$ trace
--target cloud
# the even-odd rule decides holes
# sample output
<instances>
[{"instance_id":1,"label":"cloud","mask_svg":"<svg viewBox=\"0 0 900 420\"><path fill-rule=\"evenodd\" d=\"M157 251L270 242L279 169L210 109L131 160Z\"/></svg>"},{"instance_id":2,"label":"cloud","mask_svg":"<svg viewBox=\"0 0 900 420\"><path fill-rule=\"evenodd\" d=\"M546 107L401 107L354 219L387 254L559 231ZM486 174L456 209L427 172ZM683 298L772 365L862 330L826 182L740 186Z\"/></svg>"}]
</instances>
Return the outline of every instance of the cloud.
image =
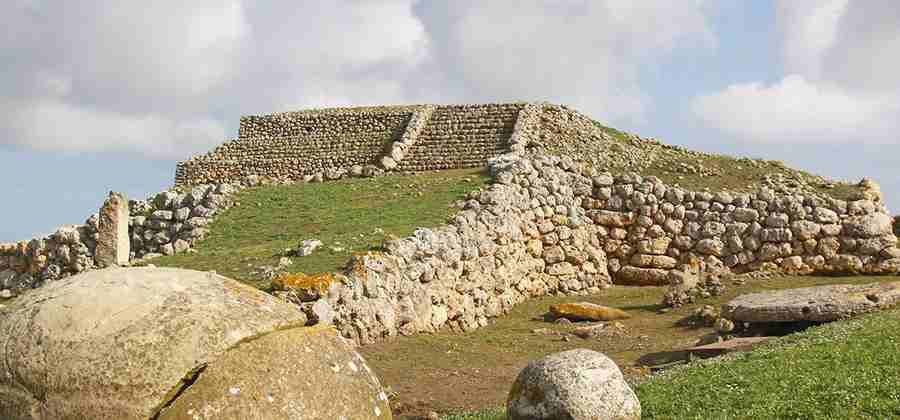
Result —
<instances>
[{"instance_id":1,"label":"cloud","mask_svg":"<svg viewBox=\"0 0 900 420\"><path fill-rule=\"evenodd\" d=\"M885 126L891 115L897 112L895 98L889 96L849 93L835 86L812 83L800 75L791 75L772 85L759 83L735 84L722 91L697 97L692 103L692 111L706 124L716 127L730 134L747 140L775 143L815 143L837 141L847 141L858 138L860 129L865 128L876 136L864 138L867 142L896 142Z\"/></svg>"},{"instance_id":2,"label":"cloud","mask_svg":"<svg viewBox=\"0 0 900 420\"><path fill-rule=\"evenodd\" d=\"M546 100L562 102L609 119L639 119L650 104L638 81L640 66L652 63L677 47L713 47L715 43L701 1L689 1L675 5L667 1L646 1L638 2L611 0L584 2L491 1L485 2L472 0L432 4L420 12L436 45L434 52L437 67L447 69L458 96L478 100Z\"/></svg>"},{"instance_id":3,"label":"cloud","mask_svg":"<svg viewBox=\"0 0 900 420\"><path fill-rule=\"evenodd\" d=\"M153 114L135 116L70 104L52 100L42 100L29 103L18 103L13 106L0 107L13 123L8 129L13 135L11 139L28 139L27 143L19 145L42 151L132 152L138 150L149 157L183 158L209 148L225 139L225 130L218 122L204 117L176 120Z\"/></svg>"},{"instance_id":4,"label":"cloud","mask_svg":"<svg viewBox=\"0 0 900 420\"><path fill-rule=\"evenodd\" d=\"M634 2L622 0L542 2L513 0L434 2L411 0L351 0L336 2L286 0L252 3L242 0L159 1L136 3L107 1L13 0L0 17L0 63L5 70L0 79L0 144L39 150L112 150L176 159L224 140L240 115L313 107L395 103L549 100L566 103L609 120L640 119L651 104L637 79L642 68L681 48L714 48L716 40L709 29L705 0L686 0L675 6L665 0Z\"/></svg>"},{"instance_id":5,"label":"cloud","mask_svg":"<svg viewBox=\"0 0 900 420\"><path fill-rule=\"evenodd\" d=\"M747 141L770 143L856 143L893 144L899 142L895 134L900 127L900 82L896 76L900 70L900 55L893 53L900 50L900 12L892 1L876 0L864 3L854 3L847 0L814 1L810 0L782 0L776 6L777 22L781 35L781 55L786 76L773 83L753 82L732 84L720 91L697 96L693 99L691 108L695 116L705 124Z\"/></svg>"}]
</instances>

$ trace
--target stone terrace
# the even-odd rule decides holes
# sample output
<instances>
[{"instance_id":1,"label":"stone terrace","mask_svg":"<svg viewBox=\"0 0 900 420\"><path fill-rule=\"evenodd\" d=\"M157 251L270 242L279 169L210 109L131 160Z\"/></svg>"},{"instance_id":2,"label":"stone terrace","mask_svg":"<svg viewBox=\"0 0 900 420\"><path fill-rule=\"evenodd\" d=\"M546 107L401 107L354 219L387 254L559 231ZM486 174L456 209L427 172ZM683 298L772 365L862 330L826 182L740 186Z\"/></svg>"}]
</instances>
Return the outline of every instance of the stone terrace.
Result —
<instances>
[{"instance_id":1,"label":"stone terrace","mask_svg":"<svg viewBox=\"0 0 900 420\"><path fill-rule=\"evenodd\" d=\"M405 170L422 170L468 168L486 166L488 159L504 153L509 150L509 141L520 110L524 107L519 104L503 104L501 105L441 106L435 110L417 141L411 148L407 157L400 162L399 168Z\"/></svg>"},{"instance_id":2,"label":"stone terrace","mask_svg":"<svg viewBox=\"0 0 900 420\"><path fill-rule=\"evenodd\" d=\"M429 170L467 168L487 165L487 160L509 151L510 140L524 103L515 104L390 106L355 108L337 108L241 117L239 138L226 143L207 154L179 163L176 173L176 185L233 182L252 176L284 180L338 178L348 173L355 175L378 173L385 170Z\"/></svg>"}]
</instances>

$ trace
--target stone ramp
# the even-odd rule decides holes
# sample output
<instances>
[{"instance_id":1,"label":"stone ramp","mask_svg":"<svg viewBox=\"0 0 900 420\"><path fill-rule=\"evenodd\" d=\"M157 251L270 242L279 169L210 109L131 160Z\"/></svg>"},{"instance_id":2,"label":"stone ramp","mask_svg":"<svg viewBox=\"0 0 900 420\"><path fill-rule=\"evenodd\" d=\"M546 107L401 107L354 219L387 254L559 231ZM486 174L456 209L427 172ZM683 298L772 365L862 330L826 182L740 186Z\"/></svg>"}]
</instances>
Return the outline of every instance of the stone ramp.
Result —
<instances>
[{"instance_id":1,"label":"stone ramp","mask_svg":"<svg viewBox=\"0 0 900 420\"><path fill-rule=\"evenodd\" d=\"M424 170L469 168L486 166L488 159L504 153L509 150L509 143L518 115L524 104L493 104L491 105L473 105L439 106L432 115L420 136L399 165L399 169L417 171Z\"/></svg>"},{"instance_id":2,"label":"stone ramp","mask_svg":"<svg viewBox=\"0 0 900 420\"><path fill-rule=\"evenodd\" d=\"M900 281L890 283L876 283L860 285L831 285L756 293L740 296L722 306L722 317L737 322L829 322L864 313L871 312L895 306L900 300Z\"/></svg>"}]
</instances>

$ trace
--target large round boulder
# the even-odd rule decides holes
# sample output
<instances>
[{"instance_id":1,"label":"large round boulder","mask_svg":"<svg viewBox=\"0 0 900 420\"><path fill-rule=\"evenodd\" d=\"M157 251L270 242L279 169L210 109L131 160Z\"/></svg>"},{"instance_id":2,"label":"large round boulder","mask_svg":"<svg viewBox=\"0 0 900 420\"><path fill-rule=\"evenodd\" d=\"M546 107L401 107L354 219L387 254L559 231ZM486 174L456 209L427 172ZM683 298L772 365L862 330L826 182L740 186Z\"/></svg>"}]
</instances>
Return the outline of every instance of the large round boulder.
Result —
<instances>
[{"instance_id":1,"label":"large round boulder","mask_svg":"<svg viewBox=\"0 0 900 420\"><path fill-rule=\"evenodd\" d=\"M363 360L331 328L305 328L306 317L299 308L260 291L212 273L176 269L132 268L98 270L65 279L20 296L0 317L0 342L5 371L0 377L0 419L74 419L97 418L134 419L162 418L223 419L265 418L270 419L313 419L317 418L390 419L387 398Z\"/></svg>"},{"instance_id":2,"label":"large round boulder","mask_svg":"<svg viewBox=\"0 0 900 420\"><path fill-rule=\"evenodd\" d=\"M641 418L641 408L637 397L625 381L621 372L614 362L602 353L585 349L575 349L551 355L531 362L519 374L508 396L507 409L509 420L552 420L556 419L577 420L636 420Z\"/></svg>"}]
</instances>

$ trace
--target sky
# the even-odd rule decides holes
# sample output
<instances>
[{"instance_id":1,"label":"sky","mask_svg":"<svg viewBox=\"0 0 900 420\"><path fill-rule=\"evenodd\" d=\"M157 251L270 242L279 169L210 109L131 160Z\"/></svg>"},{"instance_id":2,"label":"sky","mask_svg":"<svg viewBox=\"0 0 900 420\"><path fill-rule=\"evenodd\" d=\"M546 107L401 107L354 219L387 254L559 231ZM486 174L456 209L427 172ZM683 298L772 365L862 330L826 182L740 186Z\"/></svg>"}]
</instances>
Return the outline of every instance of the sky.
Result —
<instances>
[{"instance_id":1,"label":"sky","mask_svg":"<svg viewBox=\"0 0 900 420\"><path fill-rule=\"evenodd\" d=\"M893 0L581 0L532 1L526 0L337 0L333 1L161 0L138 2L103 0L2 0L0 23L0 241L15 241L49 233L64 224L80 223L97 210L111 189L139 199L173 185L175 164L236 136L239 116L330 106L425 103L468 103L537 100L569 105L610 126L700 151L778 160L835 179L855 182L867 176L882 184L890 209L900 214L900 136L900 10Z\"/></svg>"}]
</instances>

